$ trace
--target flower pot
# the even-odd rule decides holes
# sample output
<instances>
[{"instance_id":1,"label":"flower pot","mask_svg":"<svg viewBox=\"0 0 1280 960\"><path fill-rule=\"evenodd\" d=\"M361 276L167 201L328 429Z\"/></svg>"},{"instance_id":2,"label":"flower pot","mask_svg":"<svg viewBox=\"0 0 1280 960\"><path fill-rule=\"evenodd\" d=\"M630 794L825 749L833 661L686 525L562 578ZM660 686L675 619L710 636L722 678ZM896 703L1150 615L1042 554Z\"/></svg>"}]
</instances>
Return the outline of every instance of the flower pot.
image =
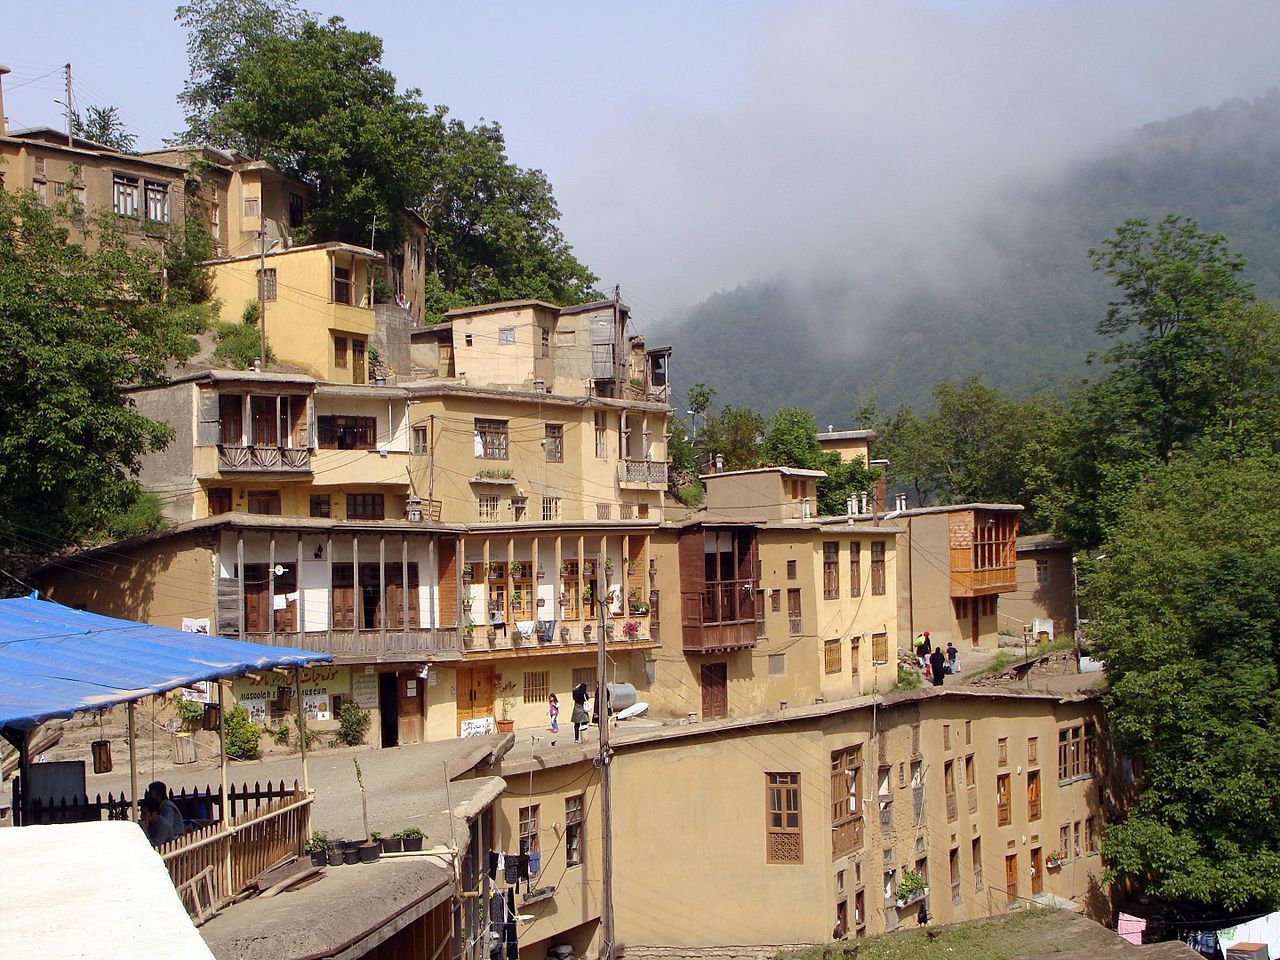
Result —
<instances>
[{"instance_id":1,"label":"flower pot","mask_svg":"<svg viewBox=\"0 0 1280 960\"><path fill-rule=\"evenodd\" d=\"M407 852L421 852L425 838L421 836L416 837L407 837L403 838L404 850Z\"/></svg>"},{"instance_id":2,"label":"flower pot","mask_svg":"<svg viewBox=\"0 0 1280 960\"><path fill-rule=\"evenodd\" d=\"M324 866L328 861L329 855L327 851L322 849L323 850L312 851L310 854L311 863L315 866Z\"/></svg>"},{"instance_id":3,"label":"flower pot","mask_svg":"<svg viewBox=\"0 0 1280 960\"><path fill-rule=\"evenodd\" d=\"M332 847L326 851L327 862L329 866L334 867L344 864L344 854L342 850L336 847Z\"/></svg>"},{"instance_id":4,"label":"flower pot","mask_svg":"<svg viewBox=\"0 0 1280 960\"><path fill-rule=\"evenodd\" d=\"M93 741L91 745L94 773L102 773L111 772L113 768L110 740L101 739Z\"/></svg>"},{"instance_id":5,"label":"flower pot","mask_svg":"<svg viewBox=\"0 0 1280 960\"><path fill-rule=\"evenodd\" d=\"M380 859L381 851L381 846L380 842L371 841L363 844L358 848L358 854L360 862L368 864L375 862Z\"/></svg>"},{"instance_id":6,"label":"flower pot","mask_svg":"<svg viewBox=\"0 0 1280 960\"><path fill-rule=\"evenodd\" d=\"M361 851L359 847L352 847L354 848L342 850L342 863L349 865L360 862L361 856Z\"/></svg>"},{"instance_id":7,"label":"flower pot","mask_svg":"<svg viewBox=\"0 0 1280 960\"><path fill-rule=\"evenodd\" d=\"M387 837L382 840L383 851L387 853L396 853L401 852L404 848L404 842L403 838L397 837Z\"/></svg>"},{"instance_id":8,"label":"flower pot","mask_svg":"<svg viewBox=\"0 0 1280 960\"><path fill-rule=\"evenodd\" d=\"M514 720L499 719L497 722L497 728L499 733L511 733L514 729Z\"/></svg>"}]
</instances>

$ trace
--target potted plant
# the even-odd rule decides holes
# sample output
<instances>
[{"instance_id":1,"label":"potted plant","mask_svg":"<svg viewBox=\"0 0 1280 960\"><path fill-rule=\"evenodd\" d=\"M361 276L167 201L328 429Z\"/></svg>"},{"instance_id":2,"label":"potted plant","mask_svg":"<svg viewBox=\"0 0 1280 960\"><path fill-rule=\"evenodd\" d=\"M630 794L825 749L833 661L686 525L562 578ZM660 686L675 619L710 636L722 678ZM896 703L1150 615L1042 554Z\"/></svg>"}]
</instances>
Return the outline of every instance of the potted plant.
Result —
<instances>
[{"instance_id":1,"label":"potted plant","mask_svg":"<svg viewBox=\"0 0 1280 960\"><path fill-rule=\"evenodd\" d=\"M304 849L310 856L312 864L316 866L323 866L327 861L327 835L322 832L313 832L304 845Z\"/></svg>"},{"instance_id":2,"label":"potted plant","mask_svg":"<svg viewBox=\"0 0 1280 960\"><path fill-rule=\"evenodd\" d=\"M384 853L398 853L403 851L403 837L401 833L397 832L382 839L382 847Z\"/></svg>"},{"instance_id":3,"label":"potted plant","mask_svg":"<svg viewBox=\"0 0 1280 960\"><path fill-rule=\"evenodd\" d=\"M625 639L636 639L639 637L640 625L639 621L626 621L623 627L623 635Z\"/></svg>"},{"instance_id":4,"label":"potted plant","mask_svg":"<svg viewBox=\"0 0 1280 960\"><path fill-rule=\"evenodd\" d=\"M1060 869L1064 862L1064 855L1059 851L1055 850L1049 854L1046 859L1046 864L1047 868L1053 870Z\"/></svg>"},{"instance_id":5,"label":"potted plant","mask_svg":"<svg viewBox=\"0 0 1280 960\"><path fill-rule=\"evenodd\" d=\"M518 560L513 560L510 565L511 571L513 577L518 577L522 575L524 568L523 562Z\"/></svg>"},{"instance_id":6,"label":"potted plant","mask_svg":"<svg viewBox=\"0 0 1280 960\"><path fill-rule=\"evenodd\" d=\"M647 615L650 611L650 606L648 602L639 599L636 590L633 589L628 592L628 604L630 612L634 615Z\"/></svg>"},{"instance_id":7,"label":"potted plant","mask_svg":"<svg viewBox=\"0 0 1280 960\"><path fill-rule=\"evenodd\" d=\"M330 841L326 843L326 852L328 865L334 867L344 864L346 851L341 841Z\"/></svg>"},{"instance_id":8,"label":"potted plant","mask_svg":"<svg viewBox=\"0 0 1280 960\"><path fill-rule=\"evenodd\" d=\"M359 845L357 853L360 861L364 863L371 863L380 859L381 845L376 834L370 832L369 827L367 807L367 797L361 769L358 759L353 758L353 762L361 799L363 824L365 828L366 842ZM349 859L351 863L356 862Z\"/></svg>"},{"instance_id":9,"label":"potted plant","mask_svg":"<svg viewBox=\"0 0 1280 960\"><path fill-rule=\"evenodd\" d=\"M604 559L604 568L607 575L613 572L613 561L609 558Z\"/></svg>"},{"instance_id":10,"label":"potted plant","mask_svg":"<svg viewBox=\"0 0 1280 960\"><path fill-rule=\"evenodd\" d=\"M906 870L902 875L897 887L896 906L905 907L917 902L927 896L929 889L921 873L914 870Z\"/></svg>"},{"instance_id":11,"label":"potted plant","mask_svg":"<svg viewBox=\"0 0 1280 960\"><path fill-rule=\"evenodd\" d=\"M473 564L469 563L464 563L462 566L462 573L464 580L471 581L473 574Z\"/></svg>"},{"instance_id":12,"label":"potted plant","mask_svg":"<svg viewBox=\"0 0 1280 960\"><path fill-rule=\"evenodd\" d=\"M463 630L463 637L464 647L471 648L474 642L474 625L468 623Z\"/></svg>"},{"instance_id":13,"label":"potted plant","mask_svg":"<svg viewBox=\"0 0 1280 960\"><path fill-rule=\"evenodd\" d=\"M372 831L369 836L370 842L378 845L380 849L384 849L385 839L379 831Z\"/></svg>"},{"instance_id":14,"label":"potted plant","mask_svg":"<svg viewBox=\"0 0 1280 960\"><path fill-rule=\"evenodd\" d=\"M422 850L425 837L421 830L415 827L410 827L400 832L404 847L405 852L418 852Z\"/></svg>"},{"instance_id":15,"label":"potted plant","mask_svg":"<svg viewBox=\"0 0 1280 960\"><path fill-rule=\"evenodd\" d=\"M491 580L498 580L503 578L504 572L504 567L503 563L497 561L488 563L488 575Z\"/></svg>"},{"instance_id":16,"label":"potted plant","mask_svg":"<svg viewBox=\"0 0 1280 960\"><path fill-rule=\"evenodd\" d=\"M498 732L503 733L511 733L514 728L514 721L512 715L515 703L514 693L515 689L515 682L508 680L500 682L498 689L501 699L501 716L497 722ZM497 680L501 681L501 677L497 676Z\"/></svg>"}]
</instances>

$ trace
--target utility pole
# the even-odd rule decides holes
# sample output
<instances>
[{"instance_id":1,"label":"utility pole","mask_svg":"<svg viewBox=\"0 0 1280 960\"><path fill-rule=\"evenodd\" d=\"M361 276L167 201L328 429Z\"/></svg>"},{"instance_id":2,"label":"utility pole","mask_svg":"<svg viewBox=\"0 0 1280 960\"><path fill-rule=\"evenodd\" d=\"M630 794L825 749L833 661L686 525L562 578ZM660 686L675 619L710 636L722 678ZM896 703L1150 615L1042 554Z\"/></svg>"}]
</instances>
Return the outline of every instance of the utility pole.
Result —
<instances>
[{"instance_id":1,"label":"utility pole","mask_svg":"<svg viewBox=\"0 0 1280 960\"><path fill-rule=\"evenodd\" d=\"M1075 652L1077 664L1077 673L1081 673L1081 650L1080 643L1081 637L1078 586L1078 556L1073 553L1071 560L1072 570L1073 604L1074 611L1073 634Z\"/></svg>"},{"instance_id":2,"label":"utility pole","mask_svg":"<svg viewBox=\"0 0 1280 960\"><path fill-rule=\"evenodd\" d=\"M65 122L68 147L73 147L73 117L72 98L73 94L72 81L72 65L68 63L64 66L65 74Z\"/></svg>"},{"instance_id":3,"label":"utility pole","mask_svg":"<svg viewBox=\"0 0 1280 960\"><path fill-rule=\"evenodd\" d=\"M266 240L265 222L261 222L259 230L260 252L260 265L258 281L259 322L260 332L260 364L263 369L267 364L267 345L265 327L266 301L265 294L266 272L265 264Z\"/></svg>"},{"instance_id":4,"label":"utility pole","mask_svg":"<svg viewBox=\"0 0 1280 960\"><path fill-rule=\"evenodd\" d=\"M599 749L596 765L599 770L601 789L602 862L601 913L602 936L600 960L614 960L614 926L612 888L612 830L610 769L611 755L608 740L608 698L606 678L606 620L608 599L605 568L606 558L603 551L597 562L595 597L598 608L598 674L596 708L599 724Z\"/></svg>"}]
</instances>

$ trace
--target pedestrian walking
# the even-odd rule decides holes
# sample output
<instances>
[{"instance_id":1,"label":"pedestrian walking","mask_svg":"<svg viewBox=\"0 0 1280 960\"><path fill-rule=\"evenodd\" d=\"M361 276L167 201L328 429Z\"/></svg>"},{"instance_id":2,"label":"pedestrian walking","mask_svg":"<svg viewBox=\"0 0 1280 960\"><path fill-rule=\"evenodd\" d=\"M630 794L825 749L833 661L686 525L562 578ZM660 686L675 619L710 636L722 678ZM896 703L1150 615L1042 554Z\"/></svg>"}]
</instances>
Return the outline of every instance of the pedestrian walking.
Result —
<instances>
[{"instance_id":1,"label":"pedestrian walking","mask_svg":"<svg viewBox=\"0 0 1280 960\"><path fill-rule=\"evenodd\" d=\"M951 641L947 643L946 654L949 673L954 674L960 672L960 664L958 658L958 650Z\"/></svg>"},{"instance_id":2,"label":"pedestrian walking","mask_svg":"<svg viewBox=\"0 0 1280 960\"><path fill-rule=\"evenodd\" d=\"M558 725L559 705L557 696L550 692L548 700L548 712L550 720L550 732L554 733L558 733L559 729Z\"/></svg>"},{"instance_id":3,"label":"pedestrian walking","mask_svg":"<svg viewBox=\"0 0 1280 960\"><path fill-rule=\"evenodd\" d=\"M932 684L936 686L942 686L944 681L944 676L946 657L941 648L935 648L929 658L931 673Z\"/></svg>"},{"instance_id":4,"label":"pedestrian walking","mask_svg":"<svg viewBox=\"0 0 1280 960\"><path fill-rule=\"evenodd\" d=\"M929 631L925 630L917 636L915 650L919 664L922 668L926 666L926 658L931 654L931 645L929 637Z\"/></svg>"},{"instance_id":5,"label":"pedestrian walking","mask_svg":"<svg viewBox=\"0 0 1280 960\"><path fill-rule=\"evenodd\" d=\"M582 727L587 723L589 718L585 708L587 697L587 686L585 682L573 687L572 694L574 705L571 717L574 728L574 736L575 742L580 742Z\"/></svg>"}]
</instances>

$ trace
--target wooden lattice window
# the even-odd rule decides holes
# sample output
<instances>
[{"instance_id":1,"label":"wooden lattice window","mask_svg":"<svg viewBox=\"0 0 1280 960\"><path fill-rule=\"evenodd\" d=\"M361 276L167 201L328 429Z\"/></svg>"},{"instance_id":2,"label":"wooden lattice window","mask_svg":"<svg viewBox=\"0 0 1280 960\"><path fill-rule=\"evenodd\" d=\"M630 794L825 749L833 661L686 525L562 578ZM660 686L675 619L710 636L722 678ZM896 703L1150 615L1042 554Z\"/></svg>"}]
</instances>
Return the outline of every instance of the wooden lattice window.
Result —
<instances>
[{"instance_id":1,"label":"wooden lattice window","mask_svg":"<svg viewBox=\"0 0 1280 960\"><path fill-rule=\"evenodd\" d=\"M842 668L842 642L838 639L824 641L824 665L825 673L829 675L840 673Z\"/></svg>"},{"instance_id":2,"label":"wooden lattice window","mask_svg":"<svg viewBox=\"0 0 1280 960\"><path fill-rule=\"evenodd\" d=\"M766 860L772 864L803 864L803 844L800 805L800 772L766 773Z\"/></svg>"},{"instance_id":3,"label":"wooden lattice window","mask_svg":"<svg viewBox=\"0 0 1280 960\"><path fill-rule=\"evenodd\" d=\"M884 595L886 591L885 566L885 541L873 541L871 545L871 591L873 595Z\"/></svg>"},{"instance_id":4,"label":"wooden lattice window","mask_svg":"<svg viewBox=\"0 0 1280 960\"><path fill-rule=\"evenodd\" d=\"M584 794L578 795L565 798L565 836L566 866L576 866L583 863L584 818Z\"/></svg>"},{"instance_id":5,"label":"wooden lattice window","mask_svg":"<svg viewBox=\"0 0 1280 960\"><path fill-rule=\"evenodd\" d=\"M849 564L850 574L850 597L857 597L861 595L860 554L860 544L855 540L850 546Z\"/></svg>"},{"instance_id":6,"label":"wooden lattice window","mask_svg":"<svg viewBox=\"0 0 1280 960\"><path fill-rule=\"evenodd\" d=\"M523 855L540 852L539 818L540 805L534 805L519 808L519 853Z\"/></svg>"},{"instance_id":7,"label":"wooden lattice window","mask_svg":"<svg viewBox=\"0 0 1280 960\"><path fill-rule=\"evenodd\" d=\"M499 459L504 460L508 458L508 426L505 420L476 419L474 423L474 452L477 459Z\"/></svg>"},{"instance_id":8,"label":"wooden lattice window","mask_svg":"<svg viewBox=\"0 0 1280 960\"><path fill-rule=\"evenodd\" d=\"M833 858L844 856L862 847L863 838L861 824L854 822L862 819L861 799L862 795L862 746L856 745L831 753L831 767L830 794L832 826Z\"/></svg>"},{"instance_id":9,"label":"wooden lattice window","mask_svg":"<svg viewBox=\"0 0 1280 960\"><path fill-rule=\"evenodd\" d=\"M544 439L545 457L547 462L564 462L564 431L563 424L546 424L544 430Z\"/></svg>"},{"instance_id":10,"label":"wooden lattice window","mask_svg":"<svg viewBox=\"0 0 1280 960\"><path fill-rule=\"evenodd\" d=\"M883 633L876 633L872 635L872 654L874 663L887 663L889 658L887 643L887 634Z\"/></svg>"},{"instance_id":11,"label":"wooden lattice window","mask_svg":"<svg viewBox=\"0 0 1280 960\"><path fill-rule=\"evenodd\" d=\"M523 672L523 699L525 703L541 703L548 702L549 686L549 671L544 671Z\"/></svg>"},{"instance_id":12,"label":"wooden lattice window","mask_svg":"<svg viewBox=\"0 0 1280 960\"><path fill-rule=\"evenodd\" d=\"M823 542L823 593L824 599L838 599L840 595L839 588L839 542Z\"/></svg>"}]
</instances>

